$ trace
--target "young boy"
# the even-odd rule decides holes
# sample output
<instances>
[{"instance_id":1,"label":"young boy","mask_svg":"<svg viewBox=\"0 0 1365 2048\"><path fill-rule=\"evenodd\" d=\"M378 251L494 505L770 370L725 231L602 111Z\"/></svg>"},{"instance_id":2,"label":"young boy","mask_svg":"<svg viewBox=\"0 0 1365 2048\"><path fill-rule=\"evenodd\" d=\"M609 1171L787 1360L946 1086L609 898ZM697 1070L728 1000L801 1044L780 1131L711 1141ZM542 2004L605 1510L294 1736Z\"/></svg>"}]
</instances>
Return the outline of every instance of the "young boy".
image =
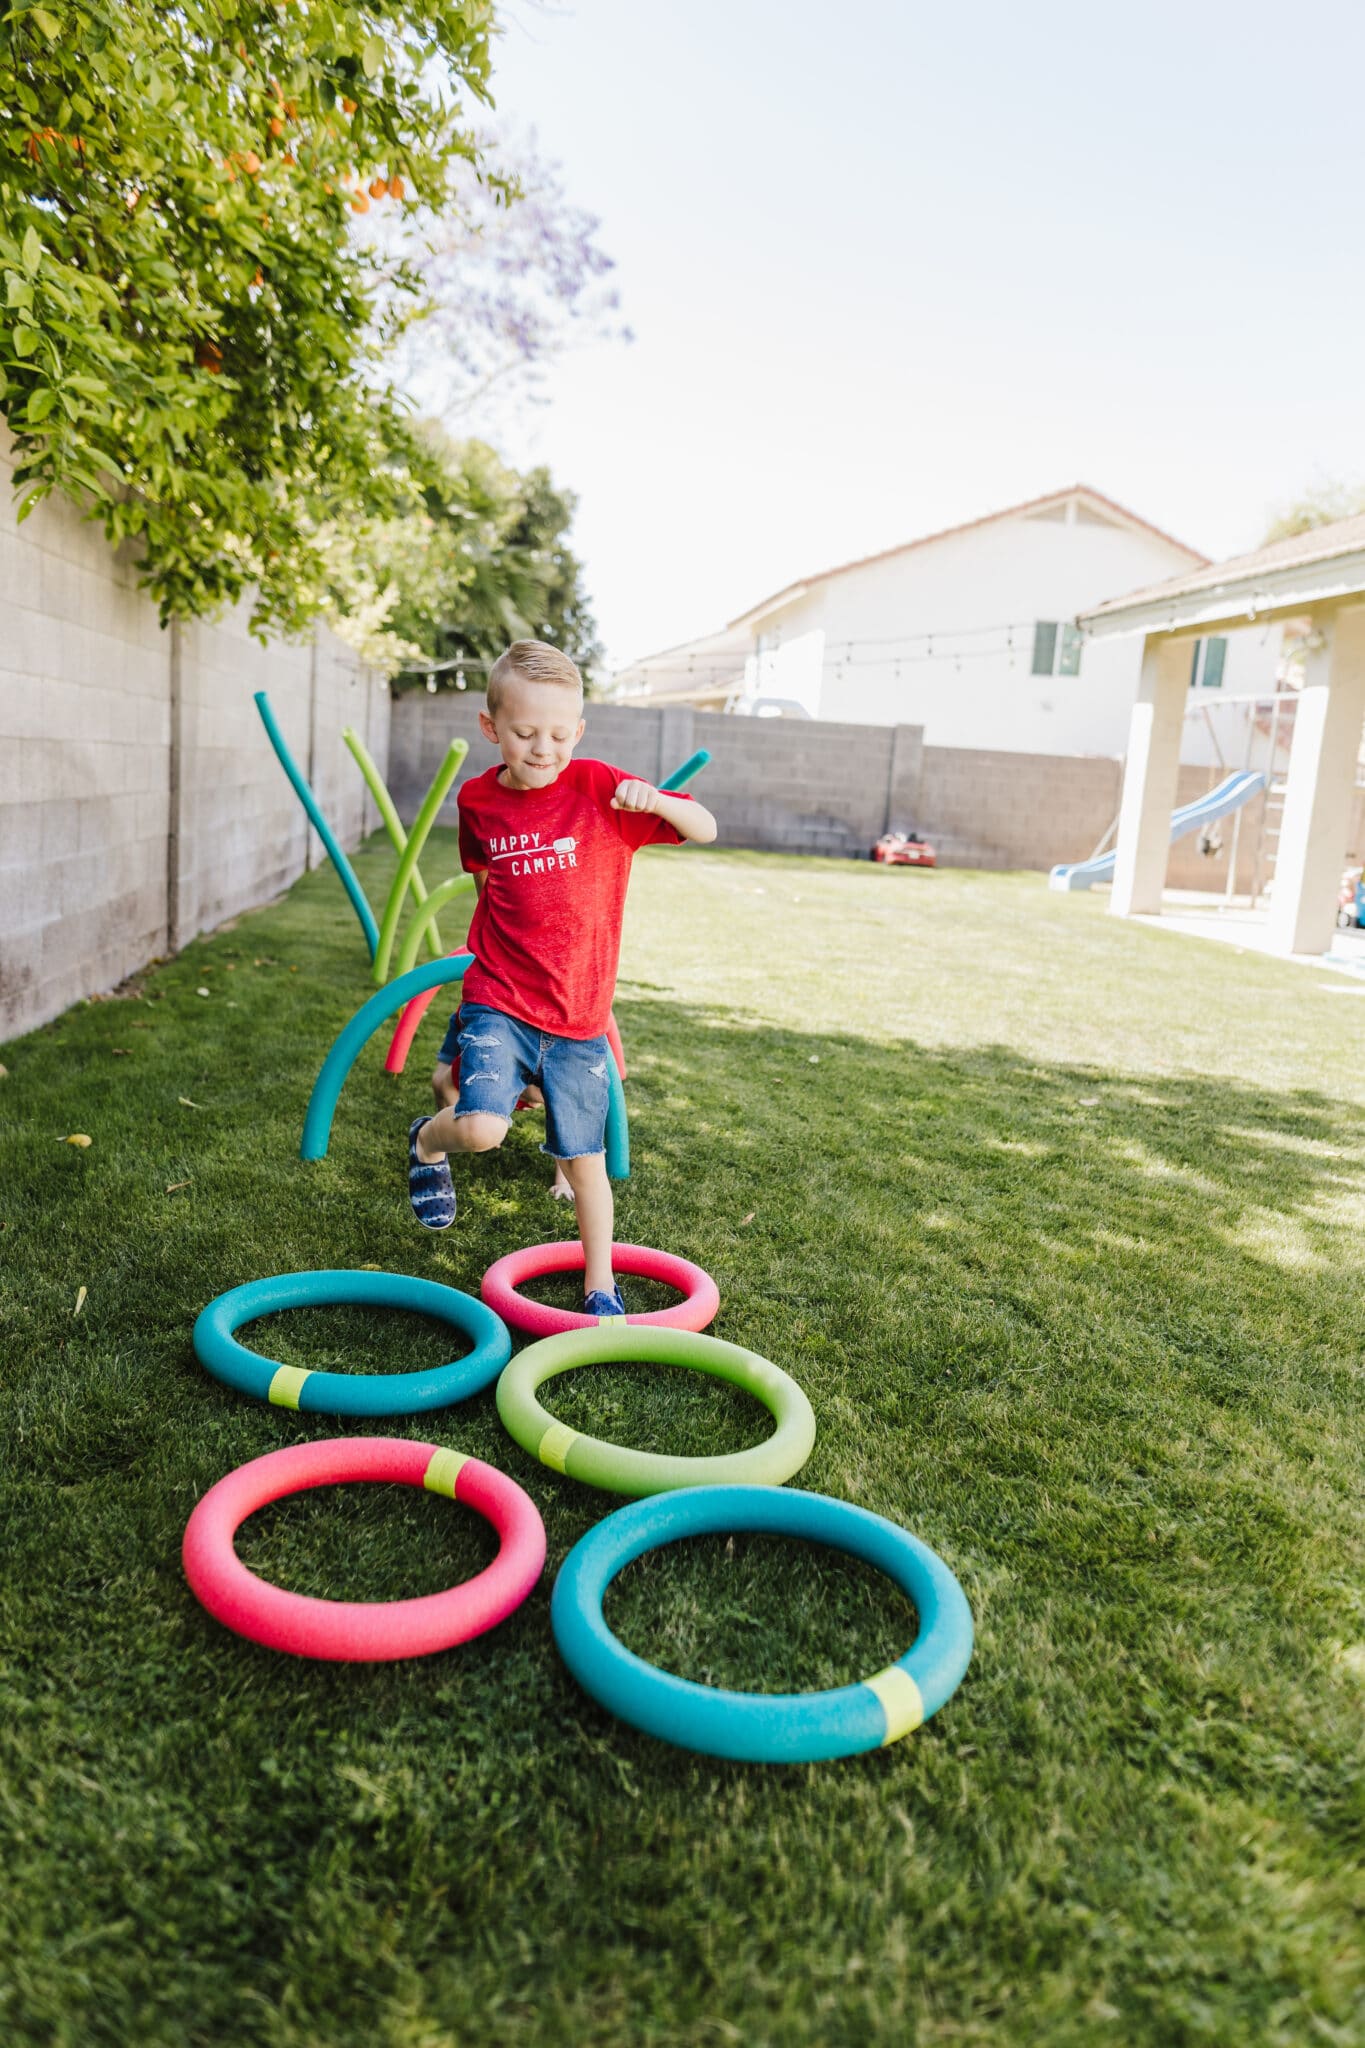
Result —
<instances>
[{"instance_id":1,"label":"young boy","mask_svg":"<svg viewBox=\"0 0 1365 2048\"><path fill-rule=\"evenodd\" d=\"M600 761L571 758L584 730L581 675L567 656L539 641L513 643L491 669L479 728L499 749L502 759L459 791L461 860L476 882L477 901L466 944L476 961L464 978L459 1023L460 1089L455 1105L413 1121L409 1134L409 1198L419 1221L432 1230L449 1227L457 1210L447 1153L486 1151L502 1144L516 1103L528 1085L538 1086L546 1101L546 1151L559 1161L573 1195L585 1257L585 1312L598 1317L626 1313L611 1265L614 1208L604 1152L608 1092L607 1021L614 990L631 856L642 844L713 841L717 827L711 814L689 797L665 793Z\"/></svg>"}]
</instances>

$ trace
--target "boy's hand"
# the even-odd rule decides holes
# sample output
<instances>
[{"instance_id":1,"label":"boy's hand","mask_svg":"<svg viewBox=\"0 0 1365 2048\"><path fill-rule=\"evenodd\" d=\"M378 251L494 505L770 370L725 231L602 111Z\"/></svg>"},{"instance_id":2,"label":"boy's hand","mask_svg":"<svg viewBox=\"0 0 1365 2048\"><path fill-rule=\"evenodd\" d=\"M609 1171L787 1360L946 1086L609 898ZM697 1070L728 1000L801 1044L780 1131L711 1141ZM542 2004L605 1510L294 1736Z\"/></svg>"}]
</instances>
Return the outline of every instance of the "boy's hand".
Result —
<instances>
[{"instance_id":1,"label":"boy's hand","mask_svg":"<svg viewBox=\"0 0 1365 2048\"><path fill-rule=\"evenodd\" d=\"M653 785L638 779L628 779L618 784L611 803L611 808L631 812L651 812L655 810L659 793Z\"/></svg>"}]
</instances>

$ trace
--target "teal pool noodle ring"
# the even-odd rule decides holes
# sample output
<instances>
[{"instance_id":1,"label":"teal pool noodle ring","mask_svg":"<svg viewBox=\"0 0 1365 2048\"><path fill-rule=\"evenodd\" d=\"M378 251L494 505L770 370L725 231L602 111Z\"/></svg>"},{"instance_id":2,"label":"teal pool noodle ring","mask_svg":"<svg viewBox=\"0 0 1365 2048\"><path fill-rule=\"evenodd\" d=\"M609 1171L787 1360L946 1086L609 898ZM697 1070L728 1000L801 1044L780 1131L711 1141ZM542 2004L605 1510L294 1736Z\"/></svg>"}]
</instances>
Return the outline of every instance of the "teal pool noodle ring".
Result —
<instances>
[{"instance_id":1,"label":"teal pool noodle ring","mask_svg":"<svg viewBox=\"0 0 1365 2048\"><path fill-rule=\"evenodd\" d=\"M974 1643L971 1609L953 1572L932 1550L899 1525L848 1502L784 1487L721 1484L661 1493L634 1502L599 1521L571 1550L552 1589L551 1624L559 1652L578 1683L607 1711L653 1737L696 1752L755 1763L810 1763L888 1747L918 1727L950 1699L968 1669ZM604 1621L602 1603L607 1587L626 1565L650 1550L683 1538L741 1531L776 1534L838 1549L886 1574L917 1610L918 1629L912 1646L896 1663L862 1681L836 1688L788 1694L743 1693L685 1680L652 1665L626 1648Z\"/></svg>"},{"instance_id":2,"label":"teal pool noodle ring","mask_svg":"<svg viewBox=\"0 0 1365 2048\"><path fill-rule=\"evenodd\" d=\"M416 996L461 979L475 962L473 953L465 952L418 965L373 993L342 1029L326 1056L316 1078L305 1113L300 1153L303 1160L326 1157L337 1100L359 1053L385 1020ZM614 1057L608 1052L609 1099L605 1138L606 1164L609 1178L629 1178L629 1138L624 1092Z\"/></svg>"},{"instance_id":3,"label":"teal pool noodle ring","mask_svg":"<svg viewBox=\"0 0 1365 2048\"><path fill-rule=\"evenodd\" d=\"M300 1156L305 1160L326 1157L333 1118L340 1092L360 1051L388 1016L417 994L461 979L474 961L473 954L466 952L420 964L373 993L341 1030L327 1054L313 1086L305 1114Z\"/></svg>"},{"instance_id":4,"label":"teal pool noodle ring","mask_svg":"<svg viewBox=\"0 0 1365 2048\"><path fill-rule=\"evenodd\" d=\"M379 942L379 929L368 901L350 864L334 835L310 787L296 764L276 721L266 692L258 691L253 698L274 752L320 838L344 887L362 927L371 959L375 956Z\"/></svg>"},{"instance_id":5,"label":"teal pool noodle ring","mask_svg":"<svg viewBox=\"0 0 1365 2048\"><path fill-rule=\"evenodd\" d=\"M658 785L662 791L675 793L684 789L688 783L710 763L712 756L710 750L703 748L695 751L665 780Z\"/></svg>"},{"instance_id":6,"label":"teal pool noodle ring","mask_svg":"<svg viewBox=\"0 0 1365 2048\"><path fill-rule=\"evenodd\" d=\"M606 1168L610 1180L627 1180L630 1176L629 1126L623 1086L619 1068L614 1054L608 1046L607 1058L608 1064L609 1099L605 1136Z\"/></svg>"},{"instance_id":7,"label":"teal pool noodle ring","mask_svg":"<svg viewBox=\"0 0 1365 2048\"><path fill-rule=\"evenodd\" d=\"M343 1269L292 1273L258 1279L219 1295L201 1311L193 1328L193 1348L202 1366L222 1383L256 1399L301 1412L356 1417L413 1415L448 1406L483 1390L498 1377L512 1355L510 1336L505 1324L484 1303L441 1283L394 1273ZM442 1366L409 1372L346 1373L286 1366L240 1343L236 1333L241 1327L275 1313L302 1307L349 1304L404 1310L444 1323L473 1348Z\"/></svg>"}]
</instances>

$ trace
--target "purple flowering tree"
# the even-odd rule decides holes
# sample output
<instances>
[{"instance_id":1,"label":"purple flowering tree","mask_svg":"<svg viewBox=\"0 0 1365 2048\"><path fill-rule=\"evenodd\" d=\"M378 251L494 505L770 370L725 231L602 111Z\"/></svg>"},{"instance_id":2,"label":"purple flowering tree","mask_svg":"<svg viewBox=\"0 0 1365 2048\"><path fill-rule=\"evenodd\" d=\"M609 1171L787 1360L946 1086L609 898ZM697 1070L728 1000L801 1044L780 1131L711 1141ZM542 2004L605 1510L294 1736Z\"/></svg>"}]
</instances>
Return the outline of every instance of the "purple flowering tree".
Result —
<instances>
[{"instance_id":1,"label":"purple flowering tree","mask_svg":"<svg viewBox=\"0 0 1365 2048\"><path fill-rule=\"evenodd\" d=\"M449 167L449 204L440 214L383 212L357 225L384 261L379 313L399 329L385 368L421 412L440 419L456 431L488 430L513 407L542 400L545 369L569 348L590 338L630 339L610 277L614 265L596 241L599 221L569 201L559 167L538 154L534 136L520 137L506 129L489 129L479 134L480 170L466 160ZM413 311L400 281L417 275L423 284L422 302Z\"/></svg>"}]
</instances>

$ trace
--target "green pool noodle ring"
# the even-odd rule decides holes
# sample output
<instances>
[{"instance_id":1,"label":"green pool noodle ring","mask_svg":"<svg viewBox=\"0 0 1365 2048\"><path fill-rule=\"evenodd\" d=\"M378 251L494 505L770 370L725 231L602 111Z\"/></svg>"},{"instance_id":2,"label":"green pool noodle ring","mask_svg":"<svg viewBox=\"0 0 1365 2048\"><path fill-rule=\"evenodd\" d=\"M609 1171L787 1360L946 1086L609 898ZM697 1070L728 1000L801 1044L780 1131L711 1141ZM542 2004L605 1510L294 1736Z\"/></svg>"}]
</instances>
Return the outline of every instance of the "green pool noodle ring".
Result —
<instances>
[{"instance_id":1,"label":"green pool noodle ring","mask_svg":"<svg viewBox=\"0 0 1365 2048\"><path fill-rule=\"evenodd\" d=\"M496 1386L496 1400L501 1423L524 1451L571 1478L611 1492L639 1496L695 1486L728 1484L781 1485L805 1465L816 1440L815 1417L807 1396L794 1378L754 1351L707 1335L678 1329L625 1324L621 1317L603 1318L596 1329L574 1330L547 1337L524 1350L505 1368ZM633 1449L579 1432L556 1420L536 1398L542 1382L561 1373L610 1362L659 1363L693 1370L738 1387L766 1406L777 1425L773 1435L756 1445L727 1455L677 1456Z\"/></svg>"},{"instance_id":2,"label":"green pool noodle ring","mask_svg":"<svg viewBox=\"0 0 1365 2048\"><path fill-rule=\"evenodd\" d=\"M342 738L356 763L376 805L395 852L401 857L406 848L407 836L386 785L374 761L355 729L349 726L342 729ZM429 948L434 958L443 956L447 951L434 916L429 916L426 928ZM419 907L426 902L428 893L419 869L414 867L409 880L409 887L415 903Z\"/></svg>"},{"instance_id":3,"label":"green pool noodle ring","mask_svg":"<svg viewBox=\"0 0 1365 2048\"><path fill-rule=\"evenodd\" d=\"M382 985L388 978L391 956L405 895L427 837L468 751L468 742L461 739L452 742L422 804L401 855L384 913L373 961L373 979Z\"/></svg>"},{"instance_id":4,"label":"green pool noodle ring","mask_svg":"<svg viewBox=\"0 0 1365 2048\"><path fill-rule=\"evenodd\" d=\"M308 783L298 768L278 726L266 692L257 691L253 698L270 742L280 764L304 808L308 818L321 839L361 924L370 956L374 958L379 941L379 934L371 907L347 858L336 839Z\"/></svg>"},{"instance_id":5,"label":"green pool noodle ring","mask_svg":"<svg viewBox=\"0 0 1365 2048\"><path fill-rule=\"evenodd\" d=\"M423 900L429 921L424 925L422 916L415 913L410 922L398 951L396 971L400 975L409 972L415 964L424 928L429 934L434 928L434 912L444 908L459 894L474 889L473 875L462 873L441 884Z\"/></svg>"},{"instance_id":6,"label":"green pool noodle ring","mask_svg":"<svg viewBox=\"0 0 1365 2048\"><path fill-rule=\"evenodd\" d=\"M384 1020L417 995L462 978L475 959L468 951L419 965L372 994L343 1028L328 1051L316 1078L305 1113L299 1156L307 1160L326 1157L336 1105L342 1088L359 1053ZM629 1178L629 1140L624 1092L614 1057L608 1048L609 1098L605 1138L606 1167L611 1179Z\"/></svg>"}]
</instances>

